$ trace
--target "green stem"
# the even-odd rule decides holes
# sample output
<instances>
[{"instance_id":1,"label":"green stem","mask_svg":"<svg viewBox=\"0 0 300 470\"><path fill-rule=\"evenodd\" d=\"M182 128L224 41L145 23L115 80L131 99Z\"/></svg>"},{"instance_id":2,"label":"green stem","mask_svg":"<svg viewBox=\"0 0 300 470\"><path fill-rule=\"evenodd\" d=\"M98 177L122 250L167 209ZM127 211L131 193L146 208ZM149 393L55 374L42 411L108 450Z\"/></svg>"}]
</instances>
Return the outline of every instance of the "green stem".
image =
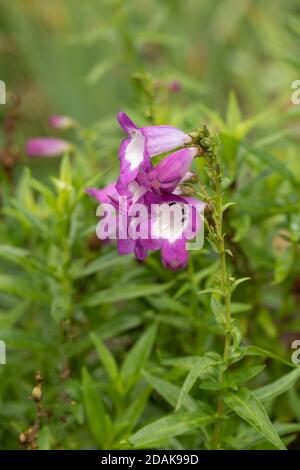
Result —
<instances>
[{"instance_id":1,"label":"green stem","mask_svg":"<svg viewBox=\"0 0 300 470\"><path fill-rule=\"evenodd\" d=\"M221 288L224 295L225 313L225 338L223 354L224 365L227 366L228 362L231 344L231 295L229 285L229 276L227 272L225 247L223 229L223 209L222 190L221 186L222 176L221 170L219 164L215 161L215 166L213 174L215 181L215 228L217 244L220 260L220 268ZM220 394L217 407L217 417L220 418L216 422L212 438L212 448L218 448L220 442L222 430L222 417L224 410L224 402L222 397L222 393ZM220 383L223 384L223 374L221 371L220 376Z\"/></svg>"}]
</instances>

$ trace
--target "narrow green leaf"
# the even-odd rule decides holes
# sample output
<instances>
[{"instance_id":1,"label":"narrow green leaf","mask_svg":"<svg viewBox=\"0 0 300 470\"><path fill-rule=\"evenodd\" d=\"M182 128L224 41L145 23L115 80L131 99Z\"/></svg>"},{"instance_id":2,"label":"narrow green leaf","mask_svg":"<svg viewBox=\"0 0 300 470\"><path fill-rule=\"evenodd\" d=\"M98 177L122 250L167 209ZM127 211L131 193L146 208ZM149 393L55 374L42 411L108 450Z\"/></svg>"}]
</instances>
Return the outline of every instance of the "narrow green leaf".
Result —
<instances>
[{"instance_id":1,"label":"narrow green leaf","mask_svg":"<svg viewBox=\"0 0 300 470\"><path fill-rule=\"evenodd\" d=\"M265 438L281 450L286 450L286 449L273 425L270 420L265 409L259 400L246 388L242 388L237 392L227 392L224 396L225 403L238 415L247 422L254 428L262 434L263 434Z\"/></svg>"},{"instance_id":2,"label":"narrow green leaf","mask_svg":"<svg viewBox=\"0 0 300 470\"><path fill-rule=\"evenodd\" d=\"M296 389L296 387L293 387L288 390L288 399L289 405L298 423L300 423L300 398L298 393Z\"/></svg>"},{"instance_id":3,"label":"narrow green leaf","mask_svg":"<svg viewBox=\"0 0 300 470\"><path fill-rule=\"evenodd\" d=\"M226 124L230 132L233 133L235 132L242 120L242 118L240 108L237 99L236 95L234 91L230 91L229 96L227 108L226 119Z\"/></svg>"},{"instance_id":4,"label":"narrow green leaf","mask_svg":"<svg viewBox=\"0 0 300 470\"><path fill-rule=\"evenodd\" d=\"M101 449L104 449L109 437L110 420L108 415L106 414L104 406L100 397L96 390L96 385L93 380L86 368L83 368L82 373L82 388L83 398L85 406L87 417L89 424L91 430L98 444L100 445Z\"/></svg>"},{"instance_id":5,"label":"narrow green leaf","mask_svg":"<svg viewBox=\"0 0 300 470\"><path fill-rule=\"evenodd\" d=\"M242 431L244 432L238 434L235 440L236 442L235 448L238 450L241 448L244 450L250 449L254 447L262 444L265 442L265 438L261 434L257 432L253 429L248 428ZM300 433L300 423L275 423L273 424L280 437L281 436L285 436L292 433Z\"/></svg>"},{"instance_id":6,"label":"narrow green leaf","mask_svg":"<svg viewBox=\"0 0 300 470\"><path fill-rule=\"evenodd\" d=\"M206 416L200 415L193 411L194 412L189 412L175 413L169 416L160 419L144 427L134 434L129 440L134 447L148 447L162 441L168 440L174 437L190 431L192 431L200 427L211 423L215 421L215 418L211 416Z\"/></svg>"},{"instance_id":7,"label":"narrow green leaf","mask_svg":"<svg viewBox=\"0 0 300 470\"><path fill-rule=\"evenodd\" d=\"M251 279L250 277L243 277L245 278L240 278L233 282L235 283L232 284L231 291L232 289L232 293L240 284L245 282Z\"/></svg>"},{"instance_id":8,"label":"narrow green leaf","mask_svg":"<svg viewBox=\"0 0 300 470\"><path fill-rule=\"evenodd\" d=\"M227 203L223 206L222 211L223 213L228 209L234 205L236 205L236 202L229 202Z\"/></svg>"},{"instance_id":9,"label":"narrow green leaf","mask_svg":"<svg viewBox=\"0 0 300 470\"><path fill-rule=\"evenodd\" d=\"M86 296L82 302L82 306L91 307L107 303L113 303L124 300L129 300L147 296L152 295L158 294L168 289L174 283L162 284L164 285L159 284L145 285L138 284L125 287L117 287L100 291Z\"/></svg>"},{"instance_id":10,"label":"narrow green leaf","mask_svg":"<svg viewBox=\"0 0 300 470\"><path fill-rule=\"evenodd\" d=\"M234 352L237 348L238 348L241 342L242 338L242 334L240 330L237 326L233 324L232 327L231 334L232 332L233 343L232 347Z\"/></svg>"},{"instance_id":11,"label":"narrow green leaf","mask_svg":"<svg viewBox=\"0 0 300 470\"><path fill-rule=\"evenodd\" d=\"M147 381L171 406L175 408L176 404L177 404L181 388L167 381L153 375L143 370L143 374ZM197 404L191 397L187 395L184 400L182 405L186 410L191 411L195 410L197 408Z\"/></svg>"},{"instance_id":12,"label":"narrow green leaf","mask_svg":"<svg viewBox=\"0 0 300 470\"><path fill-rule=\"evenodd\" d=\"M140 378L141 370L145 365L150 355L156 335L157 329L157 325L153 324L139 339L129 352L126 357L124 362L121 368L121 379L123 384L127 390Z\"/></svg>"},{"instance_id":13,"label":"narrow green leaf","mask_svg":"<svg viewBox=\"0 0 300 470\"><path fill-rule=\"evenodd\" d=\"M198 361L199 360L199 356L188 356L184 357L167 359L163 360L162 363L165 366L169 366L174 367L185 370L190 371Z\"/></svg>"},{"instance_id":14,"label":"narrow green leaf","mask_svg":"<svg viewBox=\"0 0 300 470\"><path fill-rule=\"evenodd\" d=\"M275 381L254 391L254 395L261 401L269 400L278 396L286 392L297 382L300 377L300 368L296 368L296 369L292 371Z\"/></svg>"},{"instance_id":15,"label":"narrow green leaf","mask_svg":"<svg viewBox=\"0 0 300 470\"><path fill-rule=\"evenodd\" d=\"M298 254L298 246L295 244L288 244L283 251L277 250L275 257L275 266L274 279L273 283L278 284L284 281L292 269Z\"/></svg>"},{"instance_id":16,"label":"narrow green leaf","mask_svg":"<svg viewBox=\"0 0 300 470\"><path fill-rule=\"evenodd\" d=\"M297 185L297 181L296 181L293 173L289 169L287 165L279 160L273 156L264 151L255 148L245 143L241 143L241 147L245 149L248 152L255 157L269 168L291 182L295 186Z\"/></svg>"},{"instance_id":17,"label":"narrow green leaf","mask_svg":"<svg viewBox=\"0 0 300 470\"><path fill-rule=\"evenodd\" d=\"M135 315L131 314L125 315L119 314L121 315L116 315L102 324L101 326L94 331L99 337L103 340L117 336L129 330L136 328L142 324L142 319L141 315ZM91 345L91 341L90 337L87 333L82 339L78 338L78 341L69 343L65 345L65 350L69 357L70 357L76 354L80 354L89 349Z\"/></svg>"},{"instance_id":18,"label":"narrow green leaf","mask_svg":"<svg viewBox=\"0 0 300 470\"><path fill-rule=\"evenodd\" d=\"M82 266L75 267L73 277L76 279L88 276L92 274L100 272L104 270L109 270L115 267L125 266L131 263L131 259L128 257L124 257L117 255L109 253L109 255L99 257L95 260L90 263L86 266L80 267Z\"/></svg>"},{"instance_id":19,"label":"narrow green leaf","mask_svg":"<svg viewBox=\"0 0 300 470\"><path fill-rule=\"evenodd\" d=\"M242 351L243 351L243 355L252 356L259 356L265 358L267 357L278 361L291 367L295 367L295 365L276 354L272 352L256 346L253 345L245 347Z\"/></svg>"},{"instance_id":20,"label":"narrow green leaf","mask_svg":"<svg viewBox=\"0 0 300 470\"><path fill-rule=\"evenodd\" d=\"M211 309L213 313L218 324L223 326L224 325L226 320L225 309L223 305L212 295L211 297L210 304Z\"/></svg>"},{"instance_id":21,"label":"narrow green leaf","mask_svg":"<svg viewBox=\"0 0 300 470\"><path fill-rule=\"evenodd\" d=\"M90 335L91 339L95 346L99 357L109 376L112 381L112 382L116 382L118 379L118 368L115 360L112 354L108 349L102 342L98 336L93 332L91 332Z\"/></svg>"},{"instance_id":22,"label":"narrow green leaf","mask_svg":"<svg viewBox=\"0 0 300 470\"><path fill-rule=\"evenodd\" d=\"M224 296L224 294L221 290L214 288L208 288L200 291L198 291L198 294L203 295L201 294L213 293L220 294L218 295Z\"/></svg>"},{"instance_id":23,"label":"narrow green leaf","mask_svg":"<svg viewBox=\"0 0 300 470\"><path fill-rule=\"evenodd\" d=\"M116 422L117 426L124 429L125 428L130 431L134 428L145 408L147 404L151 390L149 386L140 393L138 395L128 406Z\"/></svg>"},{"instance_id":24,"label":"narrow green leaf","mask_svg":"<svg viewBox=\"0 0 300 470\"><path fill-rule=\"evenodd\" d=\"M231 385L231 384L240 385L244 384L259 374L265 369L265 365L260 365L256 366L246 368L244 367L243 366L240 370L236 370L232 372L226 374L226 382Z\"/></svg>"},{"instance_id":25,"label":"narrow green leaf","mask_svg":"<svg viewBox=\"0 0 300 470\"><path fill-rule=\"evenodd\" d=\"M73 175L73 171L71 163L70 158L68 155L64 155L61 161L59 175L60 182L61 181L67 185L71 185L72 183Z\"/></svg>"},{"instance_id":26,"label":"narrow green leaf","mask_svg":"<svg viewBox=\"0 0 300 470\"><path fill-rule=\"evenodd\" d=\"M204 374L212 367L216 365L216 361L210 357L206 356L202 356L204 357L199 358L195 365L192 368L188 374L181 389L180 393L176 407L176 412L180 409L194 384L195 384L196 380L200 378Z\"/></svg>"}]
</instances>

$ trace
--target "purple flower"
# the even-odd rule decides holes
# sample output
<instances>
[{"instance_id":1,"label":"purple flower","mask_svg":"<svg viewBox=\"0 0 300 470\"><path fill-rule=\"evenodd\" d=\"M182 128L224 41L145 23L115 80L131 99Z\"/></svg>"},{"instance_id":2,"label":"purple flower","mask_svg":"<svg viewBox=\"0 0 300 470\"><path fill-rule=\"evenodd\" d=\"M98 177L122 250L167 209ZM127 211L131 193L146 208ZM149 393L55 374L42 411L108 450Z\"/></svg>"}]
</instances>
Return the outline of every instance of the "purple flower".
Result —
<instances>
[{"instance_id":1,"label":"purple flower","mask_svg":"<svg viewBox=\"0 0 300 470\"><path fill-rule=\"evenodd\" d=\"M51 128L60 129L67 129L73 127L75 123L73 119L71 117L59 115L54 115L56 116L51 116L48 121L48 123Z\"/></svg>"},{"instance_id":2,"label":"purple flower","mask_svg":"<svg viewBox=\"0 0 300 470\"><path fill-rule=\"evenodd\" d=\"M153 126L138 128L125 113L121 112L118 116L119 123L123 130L127 133L128 137L122 142L119 150L120 166L120 176L117 182L117 189L120 194L127 194L127 190L128 184L136 178L140 170L147 172L151 167L150 158L157 155L164 153L183 146L191 141L191 137L179 129L171 126Z\"/></svg>"},{"instance_id":3,"label":"purple flower","mask_svg":"<svg viewBox=\"0 0 300 470\"><path fill-rule=\"evenodd\" d=\"M26 148L26 152L29 156L34 157L55 157L60 155L66 152L68 152L72 149L72 145L68 142L62 139L50 137L43 137L39 138L33 138L27 141Z\"/></svg>"},{"instance_id":4,"label":"purple flower","mask_svg":"<svg viewBox=\"0 0 300 470\"><path fill-rule=\"evenodd\" d=\"M149 189L159 193L172 193L180 183L187 179L191 175L190 168L193 158L197 155L198 151L194 146L176 151L163 159L153 168L146 173L145 172L140 175L137 178L139 182Z\"/></svg>"},{"instance_id":5,"label":"purple flower","mask_svg":"<svg viewBox=\"0 0 300 470\"><path fill-rule=\"evenodd\" d=\"M191 141L190 137L182 131L170 126L157 126L138 128L125 113L120 113L118 119L121 126L127 134L127 138L122 142L119 150L120 166L120 175L117 180L101 190L94 188L88 188L87 192L99 202L104 209L105 203L114 207L114 212L108 215L107 220L114 223L119 254L125 254L134 253L138 260L144 260L147 256L149 251L160 250L163 264L170 269L180 269L186 266L188 259L188 252L185 244L197 235L202 226L200 211L204 204L196 199L179 196L180 190L179 185L190 178L192 174L190 170L191 164L198 151L197 147L185 147ZM151 162L151 157L177 148L184 147L169 155L164 158L154 167ZM108 239L115 230L108 230Z\"/></svg>"}]
</instances>

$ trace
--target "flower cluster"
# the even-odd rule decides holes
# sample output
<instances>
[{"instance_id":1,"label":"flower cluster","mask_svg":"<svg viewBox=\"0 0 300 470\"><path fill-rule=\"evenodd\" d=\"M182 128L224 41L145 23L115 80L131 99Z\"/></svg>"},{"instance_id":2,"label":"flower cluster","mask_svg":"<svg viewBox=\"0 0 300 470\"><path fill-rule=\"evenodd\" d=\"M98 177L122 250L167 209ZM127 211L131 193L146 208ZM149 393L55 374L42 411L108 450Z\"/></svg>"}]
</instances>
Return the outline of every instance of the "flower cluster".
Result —
<instances>
[{"instance_id":1,"label":"flower cluster","mask_svg":"<svg viewBox=\"0 0 300 470\"><path fill-rule=\"evenodd\" d=\"M103 189L88 188L87 192L103 205L111 204L114 208L114 214L110 214L117 226L117 236L118 250L120 254L128 254L134 252L137 259L144 260L150 250L161 250L162 261L166 267L173 269L183 268L187 264L188 258L188 252L186 248L186 242L198 234L202 226L200 214L204 204L197 199L183 196L180 184L191 179L193 175L190 169L193 159L199 152L198 148L193 145L192 138L181 130L171 126L153 126L138 128L125 113L119 113L118 120L120 125L127 135L121 144L119 150L120 174L117 180ZM179 209L180 217L166 218L161 208ZM162 159L157 165L153 166L151 158L171 151L175 151ZM137 237L132 234L132 224L144 236ZM110 229L101 238L113 238ZM125 199L127 205L120 204ZM136 207L138 207L139 218Z\"/></svg>"}]
</instances>

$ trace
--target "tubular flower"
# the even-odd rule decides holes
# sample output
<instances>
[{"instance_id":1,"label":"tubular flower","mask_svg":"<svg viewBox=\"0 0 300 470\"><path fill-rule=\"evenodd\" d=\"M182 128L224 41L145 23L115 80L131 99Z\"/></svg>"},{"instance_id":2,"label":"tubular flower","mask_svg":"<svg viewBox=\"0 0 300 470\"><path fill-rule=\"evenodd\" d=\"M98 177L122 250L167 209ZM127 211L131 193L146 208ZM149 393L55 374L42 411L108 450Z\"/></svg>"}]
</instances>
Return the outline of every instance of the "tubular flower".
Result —
<instances>
[{"instance_id":1,"label":"tubular flower","mask_svg":"<svg viewBox=\"0 0 300 470\"><path fill-rule=\"evenodd\" d=\"M144 260L150 251L160 250L163 264L170 269L180 269L186 266L188 259L188 252L186 248L186 242L196 237L203 226L200 214L204 206L202 202L196 199L181 196L179 185L192 177L191 165L194 158L199 152L196 147L185 147L187 144L191 144L191 137L182 131L171 126L155 126L138 128L125 113L119 113L118 121L127 134L127 138L122 142L119 150L120 168L120 174L118 179L103 189L88 188L87 192L104 206L110 203L114 209L114 213L108 217L108 222L114 222L119 254L125 254L134 253L138 260ZM178 150L165 157L154 167L151 162L151 157L173 150L179 147L184 147ZM107 230L108 238L114 230Z\"/></svg>"},{"instance_id":2,"label":"tubular flower","mask_svg":"<svg viewBox=\"0 0 300 470\"><path fill-rule=\"evenodd\" d=\"M191 137L179 129L171 126L151 126L138 128L125 113L121 112L118 116L119 123L122 129L127 133L128 137L122 141L119 151L120 167L120 176L117 183L117 188L120 194L126 194L128 184L136 178L140 170L145 171L149 170L151 166L150 158L183 146L191 141Z\"/></svg>"},{"instance_id":3,"label":"tubular flower","mask_svg":"<svg viewBox=\"0 0 300 470\"><path fill-rule=\"evenodd\" d=\"M60 155L71 150L73 146L68 142L62 139L51 137L41 137L39 138L33 138L27 141L26 148L26 152L29 156L34 157L55 157Z\"/></svg>"}]
</instances>

